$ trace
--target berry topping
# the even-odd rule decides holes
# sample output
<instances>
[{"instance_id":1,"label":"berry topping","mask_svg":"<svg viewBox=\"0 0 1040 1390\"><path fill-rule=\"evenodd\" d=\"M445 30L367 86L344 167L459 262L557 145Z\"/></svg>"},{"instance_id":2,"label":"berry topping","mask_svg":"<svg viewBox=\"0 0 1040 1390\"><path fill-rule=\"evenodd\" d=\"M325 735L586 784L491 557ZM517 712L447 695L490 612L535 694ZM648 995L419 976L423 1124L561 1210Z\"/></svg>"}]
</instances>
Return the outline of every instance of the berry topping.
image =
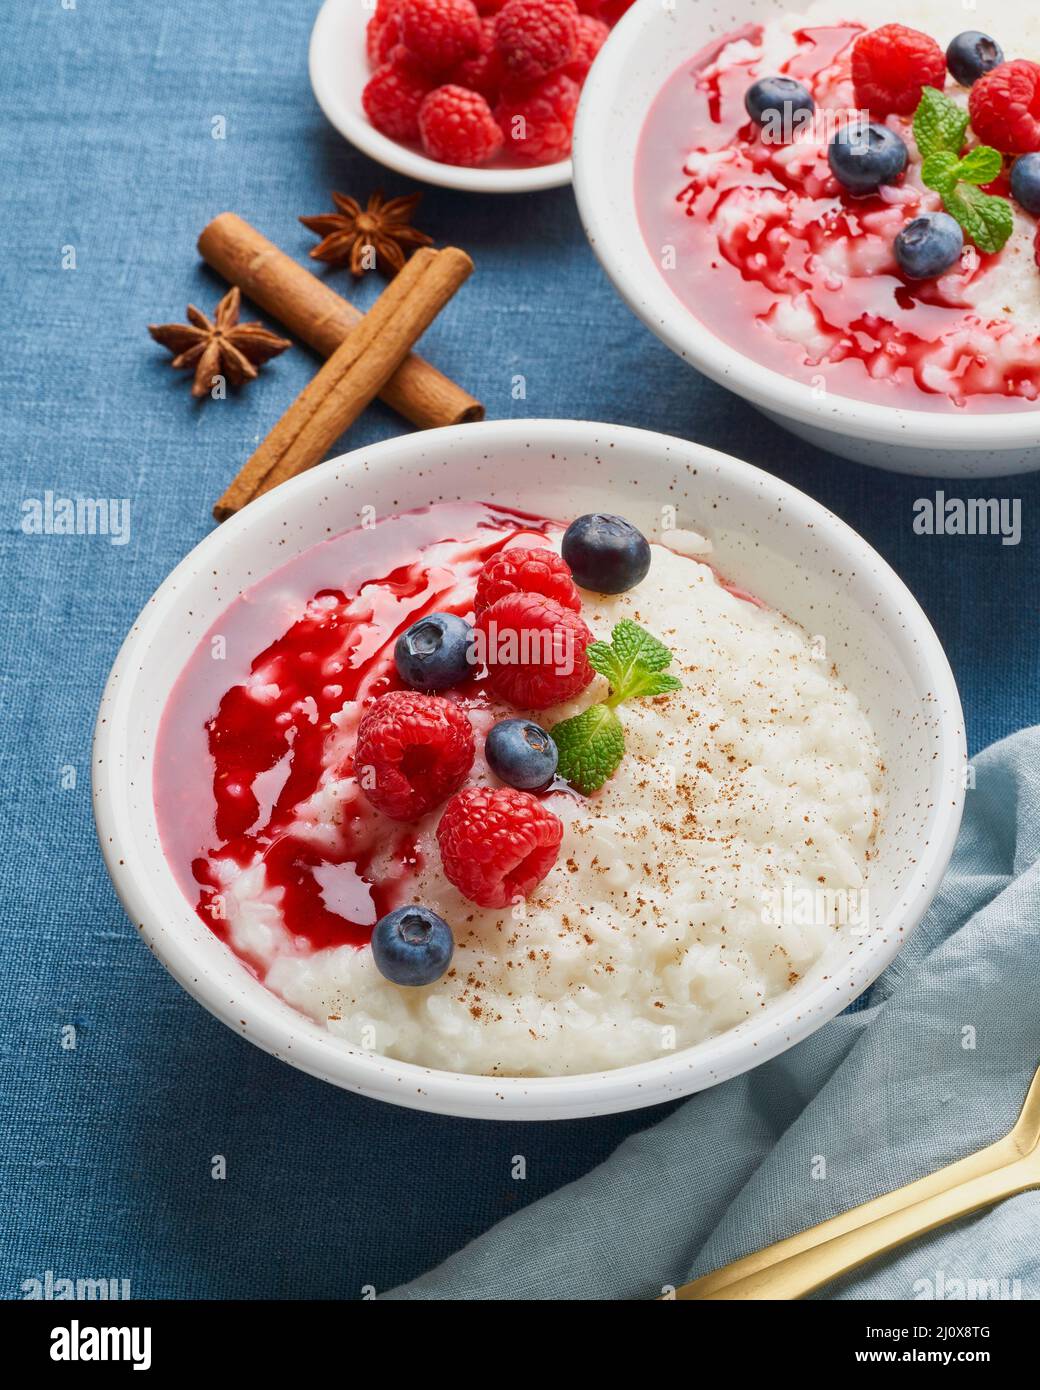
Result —
<instances>
[{"instance_id":1,"label":"berry topping","mask_svg":"<svg viewBox=\"0 0 1040 1390\"><path fill-rule=\"evenodd\" d=\"M530 791L541 790L548 786L557 770L558 754L554 740L542 727L531 721L519 718L501 720L490 729L485 742L485 754L490 768L498 778L512 787Z\"/></svg>"},{"instance_id":2,"label":"berry topping","mask_svg":"<svg viewBox=\"0 0 1040 1390\"><path fill-rule=\"evenodd\" d=\"M796 112L803 111L811 113L815 110L815 103L809 91L803 84L792 78L783 76L774 76L760 79L752 84L745 93L745 107L749 115L758 125L773 125L788 132Z\"/></svg>"},{"instance_id":3,"label":"berry topping","mask_svg":"<svg viewBox=\"0 0 1040 1390\"><path fill-rule=\"evenodd\" d=\"M354 756L354 771L361 789L375 808L395 820L413 820L430 811L459 787L471 768L475 751L472 729L464 712L456 704L440 696L393 690L379 697L360 720Z\"/></svg>"},{"instance_id":4,"label":"berry topping","mask_svg":"<svg viewBox=\"0 0 1040 1390\"><path fill-rule=\"evenodd\" d=\"M580 612L581 600L567 565L554 550L547 548L516 548L501 550L485 563L477 579L474 608L476 615L510 593L537 593L553 599L563 607Z\"/></svg>"},{"instance_id":5,"label":"berry topping","mask_svg":"<svg viewBox=\"0 0 1040 1390\"><path fill-rule=\"evenodd\" d=\"M1035 215L1040 215L1040 153L1031 153L1022 156L1016 160L1011 170L1010 183L1012 195L1024 210Z\"/></svg>"},{"instance_id":6,"label":"berry topping","mask_svg":"<svg viewBox=\"0 0 1040 1390\"><path fill-rule=\"evenodd\" d=\"M943 89L946 79L946 58L938 44L928 35L899 24L889 24L861 36L856 42L852 53L851 68L857 102L861 107L868 107L875 116L882 117L891 113L909 115L917 109L923 87L928 86Z\"/></svg>"},{"instance_id":7,"label":"berry topping","mask_svg":"<svg viewBox=\"0 0 1040 1390\"><path fill-rule=\"evenodd\" d=\"M459 86L450 84L431 92L423 102L418 115L418 123L424 150L432 159L462 166L475 166L485 163L497 154L503 144L503 135L484 96Z\"/></svg>"},{"instance_id":8,"label":"berry topping","mask_svg":"<svg viewBox=\"0 0 1040 1390\"><path fill-rule=\"evenodd\" d=\"M874 193L883 184L891 184L905 171L908 159L907 145L897 134L886 126L873 123L853 122L837 132L828 147L828 161L831 171L844 188L858 196Z\"/></svg>"},{"instance_id":9,"label":"berry topping","mask_svg":"<svg viewBox=\"0 0 1040 1390\"><path fill-rule=\"evenodd\" d=\"M417 904L396 909L382 917L375 925L371 939L371 949L376 966L385 977L397 985L414 987L432 984L444 974L450 963L454 948L453 934L447 923L434 912Z\"/></svg>"},{"instance_id":10,"label":"berry topping","mask_svg":"<svg viewBox=\"0 0 1040 1390\"><path fill-rule=\"evenodd\" d=\"M506 147L513 156L529 163L542 163L566 159L570 155L571 138L580 89L573 79L561 70L534 86L505 91L496 108L495 115L505 137Z\"/></svg>"},{"instance_id":11,"label":"berry topping","mask_svg":"<svg viewBox=\"0 0 1040 1390\"><path fill-rule=\"evenodd\" d=\"M502 908L528 896L545 877L557 859L564 827L558 817L528 792L506 788L471 787L457 793L447 804L436 832L445 876L464 896L481 907Z\"/></svg>"},{"instance_id":12,"label":"berry topping","mask_svg":"<svg viewBox=\"0 0 1040 1390\"><path fill-rule=\"evenodd\" d=\"M572 698L589 684L594 674L585 655L592 636L583 620L575 613L538 593L513 593L500 599L477 616L478 647L488 668L488 682L496 694L520 709L544 709Z\"/></svg>"},{"instance_id":13,"label":"berry topping","mask_svg":"<svg viewBox=\"0 0 1040 1390\"><path fill-rule=\"evenodd\" d=\"M495 43L507 74L515 82L532 83L542 79L574 59L577 49L577 8L572 0L509 0L495 18Z\"/></svg>"},{"instance_id":14,"label":"berry topping","mask_svg":"<svg viewBox=\"0 0 1040 1390\"><path fill-rule=\"evenodd\" d=\"M424 68L432 73L444 73L479 51L481 31L480 18L471 0L402 0L400 11L401 39L405 47Z\"/></svg>"},{"instance_id":15,"label":"berry topping","mask_svg":"<svg viewBox=\"0 0 1040 1390\"><path fill-rule=\"evenodd\" d=\"M497 101L504 78L502 63L494 42L494 22L491 16L482 19L480 47L476 55L463 61L450 74L451 85L460 86L483 96L489 105Z\"/></svg>"},{"instance_id":16,"label":"berry topping","mask_svg":"<svg viewBox=\"0 0 1040 1390\"><path fill-rule=\"evenodd\" d=\"M958 84L964 87L970 87L982 76L1004 61L1003 51L993 38L978 31L969 30L958 34L949 44L946 51L946 61L950 73Z\"/></svg>"},{"instance_id":17,"label":"berry topping","mask_svg":"<svg viewBox=\"0 0 1040 1390\"><path fill-rule=\"evenodd\" d=\"M566 530L561 547L563 558L570 567L576 582L583 588L606 594L615 594L629 590L642 581L650 568L651 554L648 542L639 530L624 518L609 514L586 514L576 519Z\"/></svg>"},{"instance_id":18,"label":"berry topping","mask_svg":"<svg viewBox=\"0 0 1040 1390\"><path fill-rule=\"evenodd\" d=\"M431 86L431 81L413 62L395 52L395 59L379 68L368 81L362 93L362 103L366 116L375 128L392 139L407 141L419 140L418 116L420 107Z\"/></svg>"},{"instance_id":19,"label":"berry topping","mask_svg":"<svg viewBox=\"0 0 1040 1390\"><path fill-rule=\"evenodd\" d=\"M578 83L583 83L594 60L610 32L609 27L591 14L581 13L577 21L577 36L575 56L565 67L565 73Z\"/></svg>"},{"instance_id":20,"label":"berry topping","mask_svg":"<svg viewBox=\"0 0 1040 1390\"><path fill-rule=\"evenodd\" d=\"M366 50L370 65L375 69L390 60L393 50L400 40L400 17L398 10L400 0L394 0L392 5L383 7L383 14L378 7L377 12L368 22L366 29Z\"/></svg>"},{"instance_id":21,"label":"berry topping","mask_svg":"<svg viewBox=\"0 0 1040 1390\"><path fill-rule=\"evenodd\" d=\"M999 65L981 77L972 87L969 103L970 118L978 139L1006 153L1026 153L1040 151L1040 64L1026 60L1016 60Z\"/></svg>"},{"instance_id":22,"label":"berry topping","mask_svg":"<svg viewBox=\"0 0 1040 1390\"><path fill-rule=\"evenodd\" d=\"M413 689L425 691L438 691L459 684L473 674L474 664L472 653L473 628L461 618L451 613L433 612L413 623L397 640L394 651L395 664L402 681Z\"/></svg>"},{"instance_id":23,"label":"berry topping","mask_svg":"<svg viewBox=\"0 0 1040 1390\"><path fill-rule=\"evenodd\" d=\"M942 274L956 264L963 250L964 240L962 229L957 221L946 212L929 212L915 218L904 226L895 239L894 250L897 261L904 274L910 279L923 279L932 278Z\"/></svg>"}]
</instances>

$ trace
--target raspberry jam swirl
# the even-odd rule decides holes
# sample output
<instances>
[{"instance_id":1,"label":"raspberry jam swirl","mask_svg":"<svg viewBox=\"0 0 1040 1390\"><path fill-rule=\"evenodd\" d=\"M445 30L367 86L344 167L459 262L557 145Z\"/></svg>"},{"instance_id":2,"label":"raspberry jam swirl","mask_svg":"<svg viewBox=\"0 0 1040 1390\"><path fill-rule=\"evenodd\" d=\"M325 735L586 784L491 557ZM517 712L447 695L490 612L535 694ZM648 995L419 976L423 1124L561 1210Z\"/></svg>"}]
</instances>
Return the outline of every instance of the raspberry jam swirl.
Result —
<instances>
[{"instance_id":1,"label":"raspberry jam swirl","mask_svg":"<svg viewBox=\"0 0 1040 1390\"><path fill-rule=\"evenodd\" d=\"M789 36L789 57L778 63L774 48L767 59L763 26L750 25L722 39L687 63L664 85L645 123L637 159L634 191L644 239L672 289L686 307L735 349L814 390L913 409L1003 411L1032 407L1040 396L1040 334L1026 323L1015 325L1014 304L994 297L1012 258L1032 264L1032 221L1019 213L1015 238L995 257L971 249L952 271L932 281L910 282L898 270L892 242L905 223L919 213L942 208L938 195L923 187L909 118L887 117L912 151L905 180L862 199L845 193L829 171L826 150L837 120L857 109L850 69L852 46L870 24L846 23L798 29ZM809 87L816 104L816 121L796 130L789 144L766 143L744 109L744 95L754 79L773 73L790 76ZM986 191L1007 194L1005 177Z\"/></svg>"},{"instance_id":2,"label":"raspberry jam swirl","mask_svg":"<svg viewBox=\"0 0 1040 1390\"><path fill-rule=\"evenodd\" d=\"M227 942L224 896L251 866L263 865L265 887L302 953L330 946L367 944L375 920L402 903L419 864L412 829L375 816L351 775L357 719L376 696L402 687L392 658L395 639L414 621L434 610L472 618L476 578L487 559L520 537L542 545L551 523L482 504L442 504L339 535L307 551L238 598L199 644L171 694L161 722L154 771L154 795L164 850L187 896L204 922ZM474 678L451 694L478 726L488 701L484 679Z\"/></svg>"}]
</instances>

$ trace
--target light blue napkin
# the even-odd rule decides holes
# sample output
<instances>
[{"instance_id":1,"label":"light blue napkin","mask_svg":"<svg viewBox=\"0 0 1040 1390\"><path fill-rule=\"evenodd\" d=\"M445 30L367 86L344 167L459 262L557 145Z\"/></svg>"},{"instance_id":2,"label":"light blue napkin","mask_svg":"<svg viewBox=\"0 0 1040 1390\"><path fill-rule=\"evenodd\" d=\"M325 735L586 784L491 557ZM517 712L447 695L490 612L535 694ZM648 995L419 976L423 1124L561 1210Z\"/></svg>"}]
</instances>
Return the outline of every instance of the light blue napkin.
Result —
<instances>
[{"instance_id":1,"label":"light blue napkin","mask_svg":"<svg viewBox=\"0 0 1040 1390\"><path fill-rule=\"evenodd\" d=\"M950 870L927 918L874 987L869 1008L834 1019L799 1046L751 1072L692 1098L663 1121L627 1140L596 1170L497 1225L432 1272L385 1295L402 1299L645 1299L937 1169L1003 1136L1015 1120L1040 1053L1040 730L1033 727L994 745L974 760L976 786L968 791L964 822ZM820 1292L816 1297L906 1299L981 1297L1040 1298L1040 1193L1030 1192L916 1241Z\"/></svg>"}]
</instances>

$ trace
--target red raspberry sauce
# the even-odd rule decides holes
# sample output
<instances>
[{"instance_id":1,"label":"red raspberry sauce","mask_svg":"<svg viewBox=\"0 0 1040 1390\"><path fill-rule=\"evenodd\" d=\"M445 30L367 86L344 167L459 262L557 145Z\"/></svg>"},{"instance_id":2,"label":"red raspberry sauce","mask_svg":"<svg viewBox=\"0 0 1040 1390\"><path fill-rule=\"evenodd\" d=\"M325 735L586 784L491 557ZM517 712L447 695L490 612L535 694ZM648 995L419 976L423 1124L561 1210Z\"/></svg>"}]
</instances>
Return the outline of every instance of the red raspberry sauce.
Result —
<instances>
[{"instance_id":1,"label":"red raspberry sauce","mask_svg":"<svg viewBox=\"0 0 1040 1390\"><path fill-rule=\"evenodd\" d=\"M227 856L244 868L262 854L268 888L281 888L285 924L304 950L368 942L375 921L398 903L418 861L411 830L386 821L384 834L393 835L396 872L375 881L368 871L375 853L386 848L352 832L370 812L355 799L341 807L341 824L330 848L292 834L295 807L318 789L334 715L345 702L401 687L393 663L393 645L401 630L434 609L470 617L476 576L484 562L515 536L543 534L550 523L487 504L445 504L381 521L374 528L349 531L312 548L244 593L209 630L178 679L162 716L154 769L154 796L163 847L182 887L204 922L226 941L226 923L211 911L219 883L211 862ZM458 537L461 544L452 571L423 559L430 546ZM480 680L460 695L465 708L486 701ZM273 688L269 700L254 699L242 684L249 678Z\"/></svg>"},{"instance_id":2,"label":"red raspberry sauce","mask_svg":"<svg viewBox=\"0 0 1040 1390\"><path fill-rule=\"evenodd\" d=\"M635 173L635 201L646 244L670 287L689 311L740 352L819 393L822 389L877 404L944 411L970 404L972 412L1033 409L1040 394L1040 337L1012 339L1010 321L975 319L962 291L994 260L985 256L937 281L910 283L900 276L888 248L902 224L920 211L938 208L939 200L912 180L872 198L851 198L839 187L826 166L826 137L807 143L803 161L789 165L790 146L766 145L747 116L743 101L748 86L761 75L757 54L719 69L716 60L727 45L741 38L760 49L763 29L751 24L704 49L671 77L657 97L641 134ZM780 70L810 86L819 111L855 108L849 65L853 43L869 25L851 23L797 31L797 52ZM818 361L810 359L804 346L775 335L771 317L798 292L805 290L817 329L829 339ZM858 275L831 274L823 256L841 238L847 238L851 255L865 258ZM750 188L756 213L726 222L727 200ZM733 157L721 164L697 157L726 151ZM675 268L661 264L665 247L675 248ZM909 123L893 125L910 141Z\"/></svg>"}]
</instances>

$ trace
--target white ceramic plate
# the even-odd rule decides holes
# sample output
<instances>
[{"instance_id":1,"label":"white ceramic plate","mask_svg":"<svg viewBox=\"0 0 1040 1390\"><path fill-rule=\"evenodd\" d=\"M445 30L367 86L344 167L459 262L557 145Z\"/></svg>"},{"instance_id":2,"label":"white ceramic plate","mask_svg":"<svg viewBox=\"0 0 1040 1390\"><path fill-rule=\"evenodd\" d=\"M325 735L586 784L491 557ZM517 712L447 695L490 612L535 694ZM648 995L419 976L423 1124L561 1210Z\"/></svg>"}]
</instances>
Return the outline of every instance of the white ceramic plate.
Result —
<instances>
[{"instance_id":1,"label":"white ceramic plate","mask_svg":"<svg viewBox=\"0 0 1040 1390\"><path fill-rule=\"evenodd\" d=\"M365 28L375 9L363 0L325 0L312 31L309 55L310 80L316 99L327 118L346 140L373 159L407 177L448 188L485 193L523 193L562 186L571 182L571 160L530 167L500 166L466 168L434 161L412 148L388 138L373 127L362 109L361 94L371 74L365 49Z\"/></svg>"},{"instance_id":2,"label":"white ceramic plate","mask_svg":"<svg viewBox=\"0 0 1040 1390\"><path fill-rule=\"evenodd\" d=\"M807 0L638 0L614 29L584 85L574 133L575 194L589 241L622 298L644 323L686 362L743 397L805 440L851 459L902 472L948 476L992 476L1040 469L1040 410L993 413L916 411L855 400L832 392L820 399L802 382L768 369L725 343L687 310L668 286L644 241L634 205L634 174L637 146L647 113L660 89L687 57L748 22L768 20L778 12L805 10ZM999 35L999 9L1013 0L991 0L986 25ZM850 7L870 21L869 0Z\"/></svg>"},{"instance_id":3,"label":"white ceramic plate","mask_svg":"<svg viewBox=\"0 0 1040 1390\"><path fill-rule=\"evenodd\" d=\"M94 750L95 809L101 846L118 894L148 945L186 989L234 1030L304 1071L366 1095L417 1108L470 1117L551 1120L650 1106L713 1085L782 1052L838 1013L876 977L923 916L950 856L961 814L964 738L958 694L940 643L911 594L881 558L836 516L781 481L733 458L675 438L613 425L545 420L490 422L406 435L327 462L254 502L200 543L147 603L115 662L99 711ZM823 637L843 679L857 693L880 741L887 772L887 808L869 881L873 928L862 936L835 935L833 949L793 990L769 1003L753 1020L695 1047L614 1071L549 1079L492 1078L435 1071L353 1049L270 993L202 923L182 893L160 847L152 791L152 767L159 721L171 688L198 642L239 592L329 534L358 525L362 506L384 515L452 498L490 501L563 519L597 508L624 514L653 536L666 502L678 508L678 524L709 535L720 571Z\"/></svg>"}]
</instances>

